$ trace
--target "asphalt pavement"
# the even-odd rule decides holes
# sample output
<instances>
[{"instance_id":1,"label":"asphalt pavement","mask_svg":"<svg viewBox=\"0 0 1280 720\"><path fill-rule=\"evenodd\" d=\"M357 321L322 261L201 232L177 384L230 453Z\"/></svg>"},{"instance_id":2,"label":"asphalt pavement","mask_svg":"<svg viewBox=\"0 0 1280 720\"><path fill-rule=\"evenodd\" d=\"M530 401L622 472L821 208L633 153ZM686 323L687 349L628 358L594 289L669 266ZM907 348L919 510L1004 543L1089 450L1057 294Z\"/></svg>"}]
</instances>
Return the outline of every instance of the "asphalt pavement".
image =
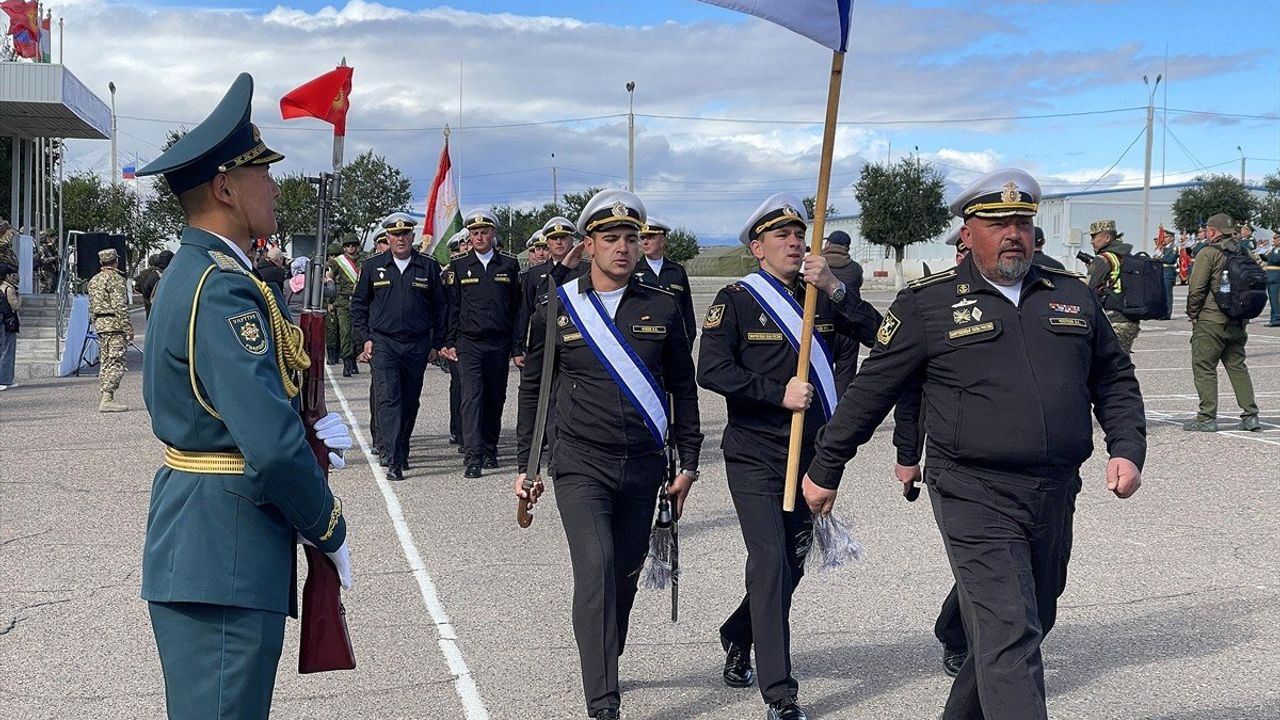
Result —
<instances>
[{"instance_id":1,"label":"asphalt pavement","mask_svg":"<svg viewBox=\"0 0 1280 720\"><path fill-rule=\"evenodd\" d=\"M1280 444L1280 330L1250 325L1249 361L1264 421L1264 432L1186 433L1179 427L1197 408L1189 367L1189 322L1146 322L1133 354L1147 404L1150 447L1141 492L1124 502L1105 492L1102 453L1085 464L1075 526L1075 549L1057 626L1044 645L1050 713L1056 719L1235 720L1279 717L1280 524L1273 487ZM566 719L586 716L569 616L571 579L564 535L551 496L540 503L531 529L517 529L512 494L516 374L510 376L499 469L478 480L463 479L461 458L447 442L447 373L429 368L406 481L392 484L360 450L331 479L348 516L356 585L344 595L359 665L353 672L297 675L298 624L289 622L273 718ZM96 377L33 381L0 393L0 720L162 718L164 688L144 602L139 599L140 559L151 479L162 455L141 402L141 359L133 353L119 398L135 408L126 414L98 414ZM804 578L793 607L793 658L802 698L814 718L909 720L938 717L949 687L931 625L952 580L927 502L906 503L893 476L890 420L849 466L836 512L853 520L869 556L853 568ZM668 593L641 590L621 671L624 717L633 720L763 718L759 691L724 687L716 628L742 597L745 551L728 493L719 445L725 414L723 398L702 392L703 469L681 525L683 571L680 622L670 622ZM333 378L329 407L348 415L360 440L367 441L369 373ZM1234 428L1238 412L1224 375L1219 423ZM867 297L884 308L893 293L873 290ZM698 293L700 310L711 294Z\"/></svg>"}]
</instances>

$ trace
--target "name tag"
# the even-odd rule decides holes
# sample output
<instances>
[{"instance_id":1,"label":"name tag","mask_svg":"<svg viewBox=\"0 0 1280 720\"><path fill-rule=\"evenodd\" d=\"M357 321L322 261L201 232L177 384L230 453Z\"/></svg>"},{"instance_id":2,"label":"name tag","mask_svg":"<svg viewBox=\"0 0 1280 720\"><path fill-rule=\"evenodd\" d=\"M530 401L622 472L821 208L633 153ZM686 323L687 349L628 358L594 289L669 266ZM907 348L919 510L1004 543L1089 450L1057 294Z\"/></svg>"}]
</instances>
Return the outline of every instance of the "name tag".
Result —
<instances>
[{"instance_id":1,"label":"name tag","mask_svg":"<svg viewBox=\"0 0 1280 720\"><path fill-rule=\"evenodd\" d=\"M631 325L631 333L643 335L662 335L667 332L667 328L662 325L638 325Z\"/></svg>"},{"instance_id":2,"label":"name tag","mask_svg":"<svg viewBox=\"0 0 1280 720\"><path fill-rule=\"evenodd\" d=\"M511 279L509 275L503 274L495 275L494 278L495 282L504 283L510 283Z\"/></svg>"},{"instance_id":3,"label":"name tag","mask_svg":"<svg viewBox=\"0 0 1280 720\"><path fill-rule=\"evenodd\" d=\"M582 333L569 333L562 336L562 341L566 343L583 340Z\"/></svg>"},{"instance_id":4,"label":"name tag","mask_svg":"<svg viewBox=\"0 0 1280 720\"><path fill-rule=\"evenodd\" d=\"M780 342L785 338L781 332L748 332L747 337L748 341L767 342Z\"/></svg>"},{"instance_id":5,"label":"name tag","mask_svg":"<svg viewBox=\"0 0 1280 720\"><path fill-rule=\"evenodd\" d=\"M389 280L377 280L372 283L373 288L388 287L393 283Z\"/></svg>"},{"instance_id":6,"label":"name tag","mask_svg":"<svg viewBox=\"0 0 1280 720\"><path fill-rule=\"evenodd\" d=\"M1089 323L1085 320L1080 318L1066 317L1055 317L1057 316L1048 318L1050 325L1087 328Z\"/></svg>"},{"instance_id":7,"label":"name tag","mask_svg":"<svg viewBox=\"0 0 1280 720\"><path fill-rule=\"evenodd\" d=\"M826 333L835 331L835 327L834 323L816 323L815 326L818 331Z\"/></svg>"},{"instance_id":8,"label":"name tag","mask_svg":"<svg viewBox=\"0 0 1280 720\"><path fill-rule=\"evenodd\" d=\"M948 332L949 339L954 339L992 331L995 329L994 322L986 322L952 330Z\"/></svg>"},{"instance_id":9,"label":"name tag","mask_svg":"<svg viewBox=\"0 0 1280 720\"><path fill-rule=\"evenodd\" d=\"M480 283L480 279L472 277L473 278L463 278L459 281L461 285L468 285Z\"/></svg>"},{"instance_id":10,"label":"name tag","mask_svg":"<svg viewBox=\"0 0 1280 720\"><path fill-rule=\"evenodd\" d=\"M684 291L686 288L683 286L678 284L672 283L669 287L670 290L680 291Z\"/></svg>"}]
</instances>

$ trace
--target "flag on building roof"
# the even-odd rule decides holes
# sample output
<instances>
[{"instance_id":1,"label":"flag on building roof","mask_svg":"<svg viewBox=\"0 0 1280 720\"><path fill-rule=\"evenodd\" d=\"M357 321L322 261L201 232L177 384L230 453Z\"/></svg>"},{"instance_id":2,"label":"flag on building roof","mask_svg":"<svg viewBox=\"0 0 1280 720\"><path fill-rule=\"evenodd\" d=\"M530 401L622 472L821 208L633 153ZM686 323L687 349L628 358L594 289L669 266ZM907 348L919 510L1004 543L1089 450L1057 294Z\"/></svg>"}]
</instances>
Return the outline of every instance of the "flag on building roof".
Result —
<instances>
[{"instance_id":1,"label":"flag on building roof","mask_svg":"<svg viewBox=\"0 0 1280 720\"><path fill-rule=\"evenodd\" d=\"M41 22L39 2L22 0L2 0L0 7L9 18L8 34L12 36L15 53L20 57L39 60L41 56Z\"/></svg>"},{"instance_id":2,"label":"flag on building roof","mask_svg":"<svg viewBox=\"0 0 1280 720\"><path fill-rule=\"evenodd\" d=\"M449 152L447 135L441 155L436 174L429 190L423 229L422 243L425 254L434 257L443 265L448 263L449 258L448 239L462 228L462 221L457 188L452 169Z\"/></svg>"},{"instance_id":3,"label":"flag on building roof","mask_svg":"<svg viewBox=\"0 0 1280 720\"><path fill-rule=\"evenodd\" d=\"M701 0L707 3L756 16L787 28L838 52L846 52L853 0Z\"/></svg>"},{"instance_id":4,"label":"flag on building roof","mask_svg":"<svg viewBox=\"0 0 1280 720\"><path fill-rule=\"evenodd\" d=\"M349 97L352 87L353 67L342 65L302 85L285 95L280 102L281 114L284 119L291 119L301 117L314 117L334 125L334 136L345 136L345 128L346 116L350 106Z\"/></svg>"},{"instance_id":5,"label":"flag on building roof","mask_svg":"<svg viewBox=\"0 0 1280 720\"><path fill-rule=\"evenodd\" d=\"M47 11L41 22L41 30L39 39L40 57L40 62L49 63L51 60L51 13Z\"/></svg>"}]
</instances>

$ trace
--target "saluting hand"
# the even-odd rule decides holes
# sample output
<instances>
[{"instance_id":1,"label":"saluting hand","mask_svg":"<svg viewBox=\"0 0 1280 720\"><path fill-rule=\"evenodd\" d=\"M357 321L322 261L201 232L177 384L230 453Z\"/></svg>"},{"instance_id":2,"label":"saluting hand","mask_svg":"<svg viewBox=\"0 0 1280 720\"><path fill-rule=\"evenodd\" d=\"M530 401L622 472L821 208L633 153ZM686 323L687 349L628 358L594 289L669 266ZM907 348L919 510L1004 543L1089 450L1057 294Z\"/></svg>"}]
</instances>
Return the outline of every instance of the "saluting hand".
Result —
<instances>
[{"instance_id":1,"label":"saluting hand","mask_svg":"<svg viewBox=\"0 0 1280 720\"><path fill-rule=\"evenodd\" d=\"M534 506L545 489L541 475L536 475L532 486L528 491L523 487L528 473L519 473L516 477L514 483L514 492L518 499L528 499L530 509Z\"/></svg>"},{"instance_id":2,"label":"saluting hand","mask_svg":"<svg viewBox=\"0 0 1280 720\"><path fill-rule=\"evenodd\" d=\"M810 407L814 393L814 388L812 384L802 381L798 378L792 377L787 384L782 402L783 407L792 411L801 411L806 410Z\"/></svg>"},{"instance_id":3,"label":"saluting hand","mask_svg":"<svg viewBox=\"0 0 1280 720\"><path fill-rule=\"evenodd\" d=\"M570 269L576 268L581 260L586 243L580 242L573 246L561 261L561 264Z\"/></svg>"},{"instance_id":4,"label":"saluting hand","mask_svg":"<svg viewBox=\"0 0 1280 720\"><path fill-rule=\"evenodd\" d=\"M802 490L805 501L813 514L819 516L827 516L833 510L837 494L837 490L831 490L817 486L806 473L802 483Z\"/></svg>"},{"instance_id":5,"label":"saluting hand","mask_svg":"<svg viewBox=\"0 0 1280 720\"><path fill-rule=\"evenodd\" d=\"M1122 457L1114 457L1109 460L1107 467L1107 489L1114 493L1118 498L1125 499L1131 497L1141 487L1141 472L1132 461Z\"/></svg>"}]
</instances>

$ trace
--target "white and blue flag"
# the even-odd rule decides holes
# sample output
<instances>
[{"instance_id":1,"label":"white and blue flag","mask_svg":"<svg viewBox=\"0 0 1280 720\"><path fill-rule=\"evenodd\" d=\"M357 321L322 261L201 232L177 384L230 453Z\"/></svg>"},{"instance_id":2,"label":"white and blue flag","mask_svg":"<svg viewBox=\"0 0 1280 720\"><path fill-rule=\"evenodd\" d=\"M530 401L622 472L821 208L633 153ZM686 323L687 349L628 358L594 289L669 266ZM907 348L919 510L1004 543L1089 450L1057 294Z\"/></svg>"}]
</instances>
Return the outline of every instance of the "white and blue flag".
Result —
<instances>
[{"instance_id":1,"label":"white and blue flag","mask_svg":"<svg viewBox=\"0 0 1280 720\"><path fill-rule=\"evenodd\" d=\"M701 0L708 3L756 16L787 28L837 52L846 52L853 0Z\"/></svg>"}]
</instances>

